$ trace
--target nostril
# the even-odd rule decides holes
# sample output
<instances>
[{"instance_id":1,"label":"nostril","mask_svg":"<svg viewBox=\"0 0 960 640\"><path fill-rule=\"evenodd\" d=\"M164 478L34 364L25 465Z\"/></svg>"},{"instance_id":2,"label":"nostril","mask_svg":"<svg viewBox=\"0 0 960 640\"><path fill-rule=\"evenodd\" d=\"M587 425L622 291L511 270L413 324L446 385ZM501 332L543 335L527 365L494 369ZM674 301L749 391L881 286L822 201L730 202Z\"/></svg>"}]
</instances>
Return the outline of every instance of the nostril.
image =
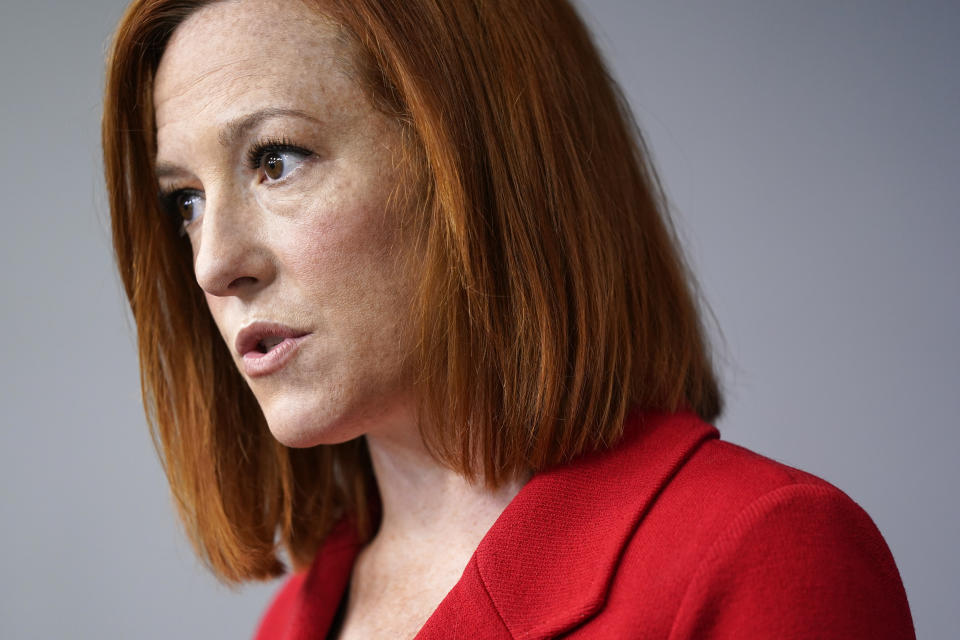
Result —
<instances>
[{"instance_id":1,"label":"nostril","mask_svg":"<svg viewBox=\"0 0 960 640\"><path fill-rule=\"evenodd\" d=\"M251 285L257 283L257 278L250 276L243 276L237 278L230 282L228 286L229 290L247 285Z\"/></svg>"}]
</instances>

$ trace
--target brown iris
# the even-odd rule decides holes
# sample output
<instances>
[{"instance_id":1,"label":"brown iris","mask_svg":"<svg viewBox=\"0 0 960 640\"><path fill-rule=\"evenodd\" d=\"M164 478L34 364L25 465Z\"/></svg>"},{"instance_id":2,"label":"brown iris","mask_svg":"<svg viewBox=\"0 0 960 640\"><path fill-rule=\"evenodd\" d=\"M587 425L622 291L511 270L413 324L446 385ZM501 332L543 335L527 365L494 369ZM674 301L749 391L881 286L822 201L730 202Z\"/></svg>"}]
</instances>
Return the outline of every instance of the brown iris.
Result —
<instances>
[{"instance_id":1,"label":"brown iris","mask_svg":"<svg viewBox=\"0 0 960 640\"><path fill-rule=\"evenodd\" d=\"M175 199L175 207L178 213L185 221L189 221L194 218L195 208L199 194L190 191L178 194Z\"/></svg>"},{"instance_id":2,"label":"brown iris","mask_svg":"<svg viewBox=\"0 0 960 640\"><path fill-rule=\"evenodd\" d=\"M284 167L284 160L281 154L274 152L270 152L264 156L262 165L265 175L272 180L277 180L283 175Z\"/></svg>"}]
</instances>

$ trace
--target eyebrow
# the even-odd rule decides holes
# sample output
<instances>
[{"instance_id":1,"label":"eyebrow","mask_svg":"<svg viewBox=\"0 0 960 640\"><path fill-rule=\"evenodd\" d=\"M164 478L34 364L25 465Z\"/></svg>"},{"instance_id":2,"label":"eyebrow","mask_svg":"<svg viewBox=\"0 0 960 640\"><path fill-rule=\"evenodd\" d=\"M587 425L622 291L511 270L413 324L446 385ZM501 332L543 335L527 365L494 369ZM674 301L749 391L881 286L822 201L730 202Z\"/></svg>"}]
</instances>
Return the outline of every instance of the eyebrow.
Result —
<instances>
[{"instance_id":1,"label":"eyebrow","mask_svg":"<svg viewBox=\"0 0 960 640\"><path fill-rule=\"evenodd\" d=\"M218 133L218 142L225 147L230 147L239 139L243 137L251 130L266 120L278 117L292 117L306 120L317 125L323 125L320 121L309 114L300 110L283 108L265 108L236 119L225 124Z\"/></svg>"},{"instance_id":2,"label":"eyebrow","mask_svg":"<svg viewBox=\"0 0 960 640\"><path fill-rule=\"evenodd\" d=\"M323 124L320 120L305 112L296 109L280 108L265 108L240 117L228 122L222 126L217 135L218 141L222 147L231 147L240 139L247 135L250 131L265 121L276 117L292 117L302 119L319 126ZM158 179L179 177L184 175L183 169L178 166L162 162L156 165L155 174Z\"/></svg>"}]
</instances>

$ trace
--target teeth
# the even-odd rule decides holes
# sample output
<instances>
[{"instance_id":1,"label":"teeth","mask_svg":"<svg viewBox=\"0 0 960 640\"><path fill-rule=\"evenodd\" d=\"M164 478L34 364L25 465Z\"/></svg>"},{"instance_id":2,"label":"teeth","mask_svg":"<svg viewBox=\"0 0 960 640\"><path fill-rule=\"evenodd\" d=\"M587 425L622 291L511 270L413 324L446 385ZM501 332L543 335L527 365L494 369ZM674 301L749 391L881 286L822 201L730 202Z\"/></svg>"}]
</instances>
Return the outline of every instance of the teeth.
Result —
<instances>
[{"instance_id":1,"label":"teeth","mask_svg":"<svg viewBox=\"0 0 960 640\"><path fill-rule=\"evenodd\" d=\"M259 345L260 349L262 353L267 353L278 344L282 342L284 338L276 336L270 336L262 339Z\"/></svg>"}]
</instances>

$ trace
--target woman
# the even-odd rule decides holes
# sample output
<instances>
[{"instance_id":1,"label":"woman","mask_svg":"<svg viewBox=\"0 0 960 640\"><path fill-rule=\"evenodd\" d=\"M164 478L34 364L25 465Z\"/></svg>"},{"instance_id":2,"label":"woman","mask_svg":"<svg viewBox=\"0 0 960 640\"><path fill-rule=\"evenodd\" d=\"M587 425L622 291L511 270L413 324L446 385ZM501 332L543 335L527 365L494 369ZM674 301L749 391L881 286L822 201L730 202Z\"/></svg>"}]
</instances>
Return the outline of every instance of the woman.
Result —
<instances>
[{"instance_id":1,"label":"woman","mask_svg":"<svg viewBox=\"0 0 960 640\"><path fill-rule=\"evenodd\" d=\"M913 637L910 613L893 559L869 517L842 492L819 479L721 441L712 425L723 406L689 277L669 226L664 199L630 115L575 11L562 0L322 0L136 1L120 23L109 64L102 138L117 260L137 325L145 406L187 534L214 574L230 583L281 576L283 551L294 569L263 618L258 638L500 638Z\"/></svg>"}]
</instances>

